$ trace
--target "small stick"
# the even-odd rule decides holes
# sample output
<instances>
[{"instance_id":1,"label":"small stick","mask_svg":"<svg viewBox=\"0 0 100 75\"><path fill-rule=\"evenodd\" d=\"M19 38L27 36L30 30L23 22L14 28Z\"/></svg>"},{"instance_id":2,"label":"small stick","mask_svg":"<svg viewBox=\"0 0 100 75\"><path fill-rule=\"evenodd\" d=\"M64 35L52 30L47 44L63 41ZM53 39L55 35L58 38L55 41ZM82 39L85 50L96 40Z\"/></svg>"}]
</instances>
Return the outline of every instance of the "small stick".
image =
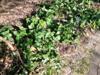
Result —
<instances>
[{"instance_id":1,"label":"small stick","mask_svg":"<svg viewBox=\"0 0 100 75\"><path fill-rule=\"evenodd\" d=\"M4 42L10 49L12 51L16 51L18 57L21 63L23 64L23 62L20 55L19 51L16 46L13 45L12 42L9 41L5 39L1 36L0 35L0 40Z\"/></svg>"}]
</instances>

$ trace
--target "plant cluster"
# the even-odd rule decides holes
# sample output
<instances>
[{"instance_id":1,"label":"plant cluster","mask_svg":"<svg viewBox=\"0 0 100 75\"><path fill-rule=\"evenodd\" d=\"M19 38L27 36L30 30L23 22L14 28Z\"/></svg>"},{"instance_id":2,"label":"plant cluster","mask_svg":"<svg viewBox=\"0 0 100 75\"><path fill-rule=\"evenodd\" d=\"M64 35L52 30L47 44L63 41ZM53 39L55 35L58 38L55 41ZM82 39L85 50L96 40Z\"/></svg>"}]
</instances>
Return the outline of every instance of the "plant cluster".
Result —
<instances>
[{"instance_id":1,"label":"plant cluster","mask_svg":"<svg viewBox=\"0 0 100 75\"><path fill-rule=\"evenodd\" d=\"M64 43L62 42L70 44L74 43L75 39L79 38L80 36L84 31L84 29L89 27L90 28L99 29L100 27L100 21L99 17L100 15L100 11L97 11L91 8L91 5L92 1L88 0L55 0L50 3L45 3L40 5L40 9L38 10L36 14L32 15L32 17L26 18L26 22L22 25L24 26L17 29L12 27L1 27L0 32L0 36L2 36L6 39L13 42L17 47L19 49L22 51L22 58L24 63L24 67L26 68L22 68L19 72L19 75L28 75L28 73L33 73L35 74L41 72L41 74L46 75L58 75L60 69L62 65L60 61L59 51L57 49L55 45L57 42Z\"/></svg>"}]
</instances>

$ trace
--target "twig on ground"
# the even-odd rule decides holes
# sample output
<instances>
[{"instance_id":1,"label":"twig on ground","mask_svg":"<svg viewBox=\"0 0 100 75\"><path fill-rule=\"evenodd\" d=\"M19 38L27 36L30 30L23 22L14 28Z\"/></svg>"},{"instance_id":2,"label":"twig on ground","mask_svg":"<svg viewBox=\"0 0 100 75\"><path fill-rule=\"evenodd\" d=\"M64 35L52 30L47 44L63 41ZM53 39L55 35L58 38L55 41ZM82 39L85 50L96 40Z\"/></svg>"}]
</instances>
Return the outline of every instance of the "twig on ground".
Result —
<instances>
[{"instance_id":1,"label":"twig on ground","mask_svg":"<svg viewBox=\"0 0 100 75\"><path fill-rule=\"evenodd\" d=\"M0 41L2 41L9 47L12 52L16 51L18 57L21 63L23 64L23 60L21 58L19 51L16 46L13 45L12 42L9 41L5 39L1 36L0 37Z\"/></svg>"}]
</instances>

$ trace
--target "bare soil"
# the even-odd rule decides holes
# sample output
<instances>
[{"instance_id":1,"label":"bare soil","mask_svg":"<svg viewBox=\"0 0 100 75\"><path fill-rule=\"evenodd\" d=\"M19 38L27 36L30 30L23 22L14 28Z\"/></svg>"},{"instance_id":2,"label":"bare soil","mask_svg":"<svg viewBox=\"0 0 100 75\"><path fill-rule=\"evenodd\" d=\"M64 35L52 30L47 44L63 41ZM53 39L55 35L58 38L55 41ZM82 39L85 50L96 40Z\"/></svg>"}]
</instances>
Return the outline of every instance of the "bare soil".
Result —
<instances>
[{"instance_id":1,"label":"bare soil","mask_svg":"<svg viewBox=\"0 0 100 75\"><path fill-rule=\"evenodd\" d=\"M2 11L0 14L0 25L8 25L6 24L13 25L17 25L15 26L21 25L21 24L20 20L25 18L30 15L32 14L30 13L37 11L38 9L39 8L35 5L40 3L44 1L40 0L24 0L12 8L5 9L3 13ZM6 6L6 5L5 4L5 6ZM6 12L5 13L5 11L6 11Z\"/></svg>"},{"instance_id":2,"label":"bare soil","mask_svg":"<svg viewBox=\"0 0 100 75\"><path fill-rule=\"evenodd\" d=\"M88 42L86 45L88 45L86 47L91 49L93 53L91 56L90 63L90 69L88 74L86 75L100 75L100 31L98 31L93 34L89 35Z\"/></svg>"}]
</instances>

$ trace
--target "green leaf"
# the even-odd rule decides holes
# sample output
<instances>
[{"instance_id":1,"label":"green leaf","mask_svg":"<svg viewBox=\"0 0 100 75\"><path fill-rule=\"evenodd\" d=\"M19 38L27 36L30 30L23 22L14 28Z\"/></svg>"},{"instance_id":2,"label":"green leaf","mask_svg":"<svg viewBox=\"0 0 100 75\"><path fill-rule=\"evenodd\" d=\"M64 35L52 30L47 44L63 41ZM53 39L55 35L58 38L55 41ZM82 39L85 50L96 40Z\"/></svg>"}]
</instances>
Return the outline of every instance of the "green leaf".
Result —
<instances>
[{"instance_id":1,"label":"green leaf","mask_svg":"<svg viewBox=\"0 0 100 75\"><path fill-rule=\"evenodd\" d=\"M41 19L40 21L39 19L39 27L46 28L47 26L46 27L46 22L45 21Z\"/></svg>"}]
</instances>

